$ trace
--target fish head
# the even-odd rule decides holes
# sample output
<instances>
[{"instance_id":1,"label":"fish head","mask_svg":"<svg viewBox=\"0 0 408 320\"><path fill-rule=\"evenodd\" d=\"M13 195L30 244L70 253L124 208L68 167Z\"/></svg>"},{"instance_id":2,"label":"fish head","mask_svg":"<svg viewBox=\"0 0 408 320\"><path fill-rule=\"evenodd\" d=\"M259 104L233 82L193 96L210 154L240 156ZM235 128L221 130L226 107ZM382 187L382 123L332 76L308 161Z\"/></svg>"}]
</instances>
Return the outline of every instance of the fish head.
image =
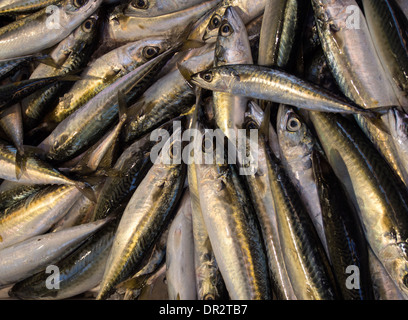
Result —
<instances>
[{"instance_id":1,"label":"fish head","mask_svg":"<svg viewBox=\"0 0 408 320\"><path fill-rule=\"evenodd\" d=\"M285 158L302 159L307 155L311 155L315 142L314 138L302 118L296 113L292 107L284 105L281 105L278 112L277 123L278 138L280 147Z\"/></svg>"},{"instance_id":2,"label":"fish head","mask_svg":"<svg viewBox=\"0 0 408 320\"><path fill-rule=\"evenodd\" d=\"M232 67L224 66L210 69L193 74L190 78L191 83L205 89L210 90L224 92L228 92L229 88L233 87L233 83L240 80L240 77L236 71Z\"/></svg>"},{"instance_id":3,"label":"fish head","mask_svg":"<svg viewBox=\"0 0 408 320\"><path fill-rule=\"evenodd\" d=\"M207 43L215 42L217 38L218 32L225 12L227 8L227 6L218 6L211 15L208 15L205 20L203 20L202 24L205 25L205 31L204 29L202 40Z\"/></svg>"},{"instance_id":4,"label":"fish head","mask_svg":"<svg viewBox=\"0 0 408 320\"><path fill-rule=\"evenodd\" d=\"M74 36L76 39L80 39L83 43L91 43L96 35L98 29L99 23L99 17L98 13L94 13L84 21L74 32Z\"/></svg>"},{"instance_id":5,"label":"fish head","mask_svg":"<svg viewBox=\"0 0 408 320\"><path fill-rule=\"evenodd\" d=\"M128 5L125 10L125 14L137 16L148 16L152 14L154 9L156 12L155 8L157 8L157 1L155 0L132 0Z\"/></svg>"},{"instance_id":6,"label":"fish head","mask_svg":"<svg viewBox=\"0 0 408 320\"><path fill-rule=\"evenodd\" d=\"M142 64L147 62L156 57L167 50L171 47L171 43L168 39L160 38L150 38L134 42L125 46L125 53L130 61L134 62L136 61Z\"/></svg>"},{"instance_id":7,"label":"fish head","mask_svg":"<svg viewBox=\"0 0 408 320\"><path fill-rule=\"evenodd\" d=\"M389 123L390 131L393 137L402 141L406 141L408 137L408 115L403 112L402 112L395 108L388 110L388 119Z\"/></svg>"},{"instance_id":8,"label":"fish head","mask_svg":"<svg viewBox=\"0 0 408 320\"><path fill-rule=\"evenodd\" d=\"M231 6L226 9L219 28L217 37L215 55L217 60L217 64L251 64L253 63L250 45L245 25L234 7Z\"/></svg>"},{"instance_id":9,"label":"fish head","mask_svg":"<svg viewBox=\"0 0 408 320\"><path fill-rule=\"evenodd\" d=\"M103 1L104 0L67 0L64 8L64 12L69 16L70 15L85 15L89 13L89 14L93 12L100 6Z\"/></svg>"},{"instance_id":10,"label":"fish head","mask_svg":"<svg viewBox=\"0 0 408 320\"><path fill-rule=\"evenodd\" d=\"M380 251L378 256L384 267L387 271L403 295L408 299L408 244L405 240L400 242L395 242L388 245Z\"/></svg>"}]
</instances>

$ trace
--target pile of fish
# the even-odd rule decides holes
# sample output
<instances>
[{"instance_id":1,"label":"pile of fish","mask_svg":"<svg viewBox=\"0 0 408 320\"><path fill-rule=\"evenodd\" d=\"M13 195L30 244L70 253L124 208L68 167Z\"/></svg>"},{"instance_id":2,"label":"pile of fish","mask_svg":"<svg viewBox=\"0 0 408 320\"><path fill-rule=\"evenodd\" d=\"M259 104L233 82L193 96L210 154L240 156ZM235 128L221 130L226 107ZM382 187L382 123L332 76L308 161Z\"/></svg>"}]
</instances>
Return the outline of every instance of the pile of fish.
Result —
<instances>
[{"instance_id":1,"label":"pile of fish","mask_svg":"<svg viewBox=\"0 0 408 320\"><path fill-rule=\"evenodd\" d=\"M405 300L408 296L408 1L402 0L76 0L1 0L0 9L0 285L11 298L19 299L210 300Z\"/></svg>"}]
</instances>

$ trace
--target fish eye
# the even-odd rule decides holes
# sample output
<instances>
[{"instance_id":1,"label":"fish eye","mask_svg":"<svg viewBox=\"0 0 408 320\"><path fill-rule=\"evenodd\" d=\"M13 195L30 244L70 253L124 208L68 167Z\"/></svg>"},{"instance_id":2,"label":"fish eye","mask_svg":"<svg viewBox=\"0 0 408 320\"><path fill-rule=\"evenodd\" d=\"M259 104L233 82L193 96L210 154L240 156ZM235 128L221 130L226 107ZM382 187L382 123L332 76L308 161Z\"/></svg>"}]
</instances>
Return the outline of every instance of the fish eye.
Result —
<instances>
[{"instance_id":1,"label":"fish eye","mask_svg":"<svg viewBox=\"0 0 408 320\"><path fill-rule=\"evenodd\" d=\"M91 19L89 19L83 23L82 27L83 31L88 32L91 30L94 24L94 21Z\"/></svg>"},{"instance_id":2,"label":"fish eye","mask_svg":"<svg viewBox=\"0 0 408 320\"><path fill-rule=\"evenodd\" d=\"M207 136L205 136L202 141L202 152L207 153L211 153L214 149L215 148L213 139Z\"/></svg>"},{"instance_id":3,"label":"fish eye","mask_svg":"<svg viewBox=\"0 0 408 320\"><path fill-rule=\"evenodd\" d=\"M408 287L408 274L405 274L403 278L403 283L405 287Z\"/></svg>"},{"instance_id":4,"label":"fish eye","mask_svg":"<svg viewBox=\"0 0 408 320\"><path fill-rule=\"evenodd\" d=\"M301 128L301 124L300 120L295 117L292 117L288 120L287 125L287 130L291 132L295 132L299 130Z\"/></svg>"},{"instance_id":5,"label":"fish eye","mask_svg":"<svg viewBox=\"0 0 408 320\"><path fill-rule=\"evenodd\" d=\"M74 0L74 2L73 3L75 7L79 8L81 7L89 1L85 0Z\"/></svg>"},{"instance_id":6,"label":"fish eye","mask_svg":"<svg viewBox=\"0 0 408 320\"><path fill-rule=\"evenodd\" d=\"M203 300L215 300L214 295L209 293L207 294L203 297Z\"/></svg>"},{"instance_id":7,"label":"fish eye","mask_svg":"<svg viewBox=\"0 0 408 320\"><path fill-rule=\"evenodd\" d=\"M139 9L147 9L149 6L149 2L146 0L134 0L136 1L132 1L131 5L136 8Z\"/></svg>"},{"instance_id":8,"label":"fish eye","mask_svg":"<svg viewBox=\"0 0 408 320\"><path fill-rule=\"evenodd\" d=\"M220 34L225 37L230 35L231 33L232 35L233 30L229 23L226 23L222 25L220 29Z\"/></svg>"},{"instance_id":9,"label":"fish eye","mask_svg":"<svg viewBox=\"0 0 408 320\"><path fill-rule=\"evenodd\" d=\"M180 149L177 144L176 146L176 141L173 141L170 146L168 151L168 155L172 160L177 159L177 158L179 154Z\"/></svg>"},{"instance_id":10,"label":"fish eye","mask_svg":"<svg viewBox=\"0 0 408 320\"><path fill-rule=\"evenodd\" d=\"M221 20L221 17L219 15L215 14L212 18L210 22L209 27L211 30L214 29L218 28L220 24Z\"/></svg>"},{"instance_id":11,"label":"fish eye","mask_svg":"<svg viewBox=\"0 0 408 320\"><path fill-rule=\"evenodd\" d=\"M206 72L202 74L200 74L201 78L207 82L211 82L213 79L212 73L210 72Z\"/></svg>"},{"instance_id":12,"label":"fish eye","mask_svg":"<svg viewBox=\"0 0 408 320\"><path fill-rule=\"evenodd\" d=\"M150 46L148 46L143 49L143 55L146 59L150 59L158 54L159 50L159 48Z\"/></svg>"}]
</instances>

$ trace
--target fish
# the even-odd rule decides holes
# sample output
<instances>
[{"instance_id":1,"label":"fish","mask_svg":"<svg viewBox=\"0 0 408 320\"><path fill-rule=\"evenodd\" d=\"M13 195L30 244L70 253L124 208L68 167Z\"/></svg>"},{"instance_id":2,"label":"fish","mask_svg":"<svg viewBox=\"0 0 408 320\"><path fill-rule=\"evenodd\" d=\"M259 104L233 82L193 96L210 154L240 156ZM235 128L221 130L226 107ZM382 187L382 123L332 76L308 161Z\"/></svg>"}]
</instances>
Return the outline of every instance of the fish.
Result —
<instances>
[{"instance_id":1,"label":"fish","mask_svg":"<svg viewBox=\"0 0 408 320\"><path fill-rule=\"evenodd\" d=\"M214 67L226 65L241 64L252 64L253 62L248 35L245 26L238 13L231 5L226 9L221 21L216 42L214 62ZM237 129L241 129L244 122L244 116L248 101L247 97L237 96L223 92L213 91L213 101L215 120L218 127L223 131L227 138L235 142L237 134ZM231 129L234 131L232 135Z\"/></svg>"},{"instance_id":2,"label":"fish","mask_svg":"<svg viewBox=\"0 0 408 320\"><path fill-rule=\"evenodd\" d=\"M168 290L168 295L170 300L196 300L196 296L197 292L195 284L194 247L194 243L192 217L192 210L189 190L185 190L181 198L178 210L174 219L171 224L169 231L166 247L166 279Z\"/></svg>"},{"instance_id":3,"label":"fish","mask_svg":"<svg viewBox=\"0 0 408 320\"><path fill-rule=\"evenodd\" d=\"M194 159L194 147L191 154L193 158L187 165L188 191L189 189L192 214L194 253L195 276L196 276L195 282L197 291L197 300L219 300L226 296L225 284L220 273L205 223L203 217L200 204L196 166ZM189 118L188 128L196 130L198 125L197 119L198 109L201 104L201 95L197 92L196 104ZM195 134L193 140L198 136Z\"/></svg>"},{"instance_id":4,"label":"fish","mask_svg":"<svg viewBox=\"0 0 408 320\"><path fill-rule=\"evenodd\" d=\"M394 0L377 2L370 0L363 0L363 7L368 27L377 52L383 66L389 78L393 85L394 91L401 106L408 112L408 36L407 30L408 28L408 20ZM384 25L388 26L386 29Z\"/></svg>"},{"instance_id":5,"label":"fish","mask_svg":"<svg viewBox=\"0 0 408 320\"><path fill-rule=\"evenodd\" d=\"M68 186L64 185L60 186L56 185L47 187L31 195L14 206L7 208L1 212L0 221L0 235L2 240L0 243L0 250L27 239L31 237L45 233L55 223L64 216L72 205L74 201L78 200L81 194L74 186Z\"/></svg>"},{"instance_id":6,"label":"fish","mask_svg":"<svg viewBox=\"0 0 408 320\"><path fill-rule=\"evenodd\" d=\"M256 213L260 226L267 256L272 289L277 300L297 300L288 274L286 268L283 256L284 254L280 242L275 206L269 179L267 172L268 168L265 140L261 132L257 139L258 146L256 164L256 172L253 174L245 174L244 178L248 187L250 197ZM257 106L247 111L245 122L245 127L247 131L255 128L256 130L261 127L262 123L266 123L264 111L256 109ZM274 131L273 127L269 125L269 129ZM249 144L246 149L251 149Z\"/></svg>"},{"instance_id":7,"label":"fish","mask_svg":"<svg viewBox=\"0 0 408 320\"><path fill-rule=\"evenodd\" d=\"M391 85L386 75L369 32L366 20L360 8L355 0L338 0L334 1L322 0L313 0L312 5L314 12L319 36L328 64L337 83L344 95L362 107L367 109L388 106L394 106L400 104ZM353 9L353 15L351 15L351 9Z\"/></svg>"},{"instance_id":8,"label":"fish","mask_svg":"<svg viewBox=\"0 0 408 320\"><path fill-rule=\"evenodd\" d=\"M133 277L117 285L117 291L125 290L123 300L136 300L139 296L145 285L149 282L149 278L158 270L165 266L165 262L166 248L169 231L168 227L162 234L158 240L152 248L150 253L146 256L141 264L143 267L135 273Z\"/></svg>"},{"instance_id":9,"label":"fish","mask_svg":"<svg viewBox=\"0 0 408 320\"><path fill-rule=\"evenodd\" d=\"M316 181L322 213L324 230L328 245L329 254L335 277L344 300L372 300L374 296L373 293L370 275L368 247L364 233L356 211L348 201L346 194L330 165L321 153L317 150L313 150L312 155L312 161L313 173ZM355 268L354 272L358 272L358 278L354 281L352 286L350 286L350 268Z\"/></svg>"},{"instance_id":10,"label":"fish","mask_svg":"<svg viewBox=\"0 0 408 320\"><path fill-rule=\"evenodd\" d=\"M209 43L215 42L218 34L221 21L227 7L234 7L238 12L240 17L245 25L246 25L258 17L262 15L267 1L263 0L252 1L242 0L224 0L204 15L192 26L192 30L188 36L188 40Z\"/></svg>"},{"instance_id":11,"label":"fish","mask_svg":"<svg viewBox=\"0 0 408 320\"><path fill-rule=\"evenodd\" d=\"M0 86L0 111L3 111L17 102L33 93L34 92L51 84L61 81L75 81L79 79L77 76L71 75L65 75L61 76L54 76L42 78L34 79L30 79L13 82Z\"/></svg>"},{"instance_id":12,"label":"fish","mask_svg":"<svg viewBox=\"0 0 408 320\"><path fill-rule=\"evenodd\" d=\"M194 155L200 162L195 164L197 175L199 199L203 217L215 257L230 298L234 300L271 300L271 295L267 269L266 257L260 248L261 243L256 241L259 236L259 230L252 224L253 212L247 212L245 205L240 199L240 194L234 182L233 169L231 165L225 164L219 164L215 161L211 165L202 160L205 152L202 137L195 141L195 151L203 149L201 154ZM199 127L202 136L205 130Z\"/></svg>"},{"instance_id":13,"label":"fish","mask_svg":"<svg viewBox=\"0 0 408 320\"><path fill-rule=\"evenodd\" d=\"M400 176L406 185L408 185L408 116L404 113L395 108L390 110L387 114L388 118L388 124L389 126L393 144L395 147L398 154L398 158L401 170L401 174Z\"/></svg>"},{"instance_id":14,"label":"fish","mask_svg":"<svg viewBox=\"0 0 408 320\"><path fill-rule=\"evenodd\" d=\"M177 135L181 134L181 127L175 129L171 137L167 139L153 165L131 197L122 215L111 251L108 258L102 282L96 300L102 300L108 298L116 285L132 276L132 270L139 265L150 247L160 235L175 212L175 208L183 190L186 169L184 164L174 160L180 147L175 146Z\"/></svg>"},{"instance_id":15,"label":"fish","mask_svg":"<svg viewBox=\"0 0 408 320\"><path fill-rule=\"evenodd\" d=\"M138 17L138 16L149 17L154 17L175 12L203 3L206 0L142 0L136 0L129 3L124 11L126 15Z\"/></svg>"},{"instance_id":16,"label":"fish","mask_svg":"<svg viewBox=\"0 0 408 320\"><path fill-rule=\"evenodd\" d=\"M279 0L273 0L266 3L264 16L260 33L259 54L258 64L262 66L278 67L284 69L288 66L289 60L293 60L294 48L299 41L298 33L302 23L301 13L304 9L304 1L292 0L287 1Z\"/></svg>"},{"instance_id":17,"label":"fish","mask_svg":"<svg viewBox=\"0 0 408 320\"><path fill-rule=\"evenodd\" d=\"M51 47L55 45L65 38L86 19L97 10L102 2L102 0L90 0L86 1L74 0L65 0L60 3L56 3L53 8L54 16L57 9L59 14L58 19L55 18L49 19L50 12L47 12L47 8L43 9L5 26L0 29L0 60L14 58L37 53L38 52ZM21 43L25 44L23 47Z\"/></svg>"},{"instance_id":18,"label":"fish","mask_svg":"<svg viewBox=\"0 0 408 320\"><path fill-rule=\"evenodd\" d=\"M52 286L47 286L47 280L51 275L44 270L13 285L9 292L10 296L25 300L59 300L73 297L90 290L98 286L102 278L110 248L112 247L114 237L117 226L117 220L113 220L108 222L70 254L64 258L57 261L54 265L58 268L60 276L58 284L60 288L56 289Z\"/></svg>"},{"instance_id":19,"label":"fish","mask_svg":"<svg viewBox=\"0 0 408 320\"><path fill-rule=\"evenodd\" d=\"M308 110L342 113L348 114L361 113L366 115L371 114L370 110L366 110L317 86L285 72L266 67L251 65L229 65L212 68L195 74L191 76L190 82L205 89L222 92L226 92L240 96L245 96L251 98L264 100L291 105Z\"/></svg>"},{"instance_id":20,"label":"fish","mask_svg":"<svg viewBox=\"0 0 408 320\"><path fill-rule=\"evenodd\" d=\"M322 210L319 199L317 184L313 173L312 160L312 152L318 148L318 143L303 120L291 106L281 105L278 112L277 134L281 151L281 161L300 196L312 221L322 243L328 257L329 253L323 222Z\"/></svg>"},{"instance_id":21,"label":"fish","mask_svg":"<svg viewBox=\"0 0 408 320\"><path fill-rule=\"evenodd\" d=\"M30 76L30 79L42 78L52 76L61 76L67 74L78 72L87 64L96 43L97 37L97 32L99 25L99 18L98 13L94 13L88 18L67 37L57 45L50 55L50 58L58 64L58 68L44 64L39 64ZM23 118L25 126L29 131L39 124L54 102L65 89L62 82L58 82L52 85L37 91L23 100L22 102ZM87 81L80 76L79 80L67 84L73 86L79 81Z\"/></svg>"},{"instance_id":22,"label":"fish","mask_svg":"<svg viewBox=\"0 0 408 320\"><path fill-rule=\"evenodd\" d=\"M408 191L406 187L355 123L338 115L314 112L310 112L309 115L328 160L339 180L346 191L347 196L356 208L368 243L375 255L385 268L401 292L406 296L407 288L405 282L408 278L407 274L408 266L405 251L405 233L407 229Z\"/></svg>"},{"instance_id":23,"label":"fish","mask_svg":"<svg viewBox=\"0 0 408 320\"><path fill-rule=\"evenodd\" d=\"M99 229L108 221L102 220L100 221L81 225L53 233L48 233L39 236L35 236L3 249L0 252L1 261L0 266L0 286L4 286L18 282L33 275L45 267L54 263L75 250L78 246Z\"/></svg>"},{"instance_id":24,"label":"fish","mask_svg":"<svg viewBox=\"0 0 408 320\"><path fill-rule=\"evenodd\" d=\"M373 288L376 300L405 300L404 296L401 293L380 262L370 248L369 250L370 273L372 280L373 284Z\"/></svg>"},{"instance_id":25,"label":"fish","mask_svg":"<svg viewBox=\"0 0 408 320\"><path fill-rule=\"evenodd\" d=\"M121 203L127 203L153 164L150 160L150 151L157 142L152 140L150 133L136 141L122 152L112 169L120 174L108 177L103 186L99 196L94 210L92 216L92 220L95 221L106 217Z\"/></svg>"},{"instance_id":26,"label":"fish","mask_svg":"<svg viewBox=\"0 0 408 320\"><path fill-rule=\"evenodd\" d=\"M139 40L147 37L158 36L164 36L169 37L173 35L181 34L185 31L185 27L194 22L207 12L210 9L220 2L220 0L209 0L195 5L182 10L153 17L134 16L127 14L121 9L118 7L110 14L108 22L104 31L104 37L106 42L120 43Z\"/></svg>"},{"instance_id":27,"label":"fish","mask_svg":"<svg viewBox=\"0 0 408 320\"><path fill-rule=\"evenodd\" d=\"M48 6L54 5L62 0L40 0L42 1L34 0L18 0L16 1L4 1L0 6L0 15L6 15L26 13L38 10Z\"/></svg>"}]
</instances>

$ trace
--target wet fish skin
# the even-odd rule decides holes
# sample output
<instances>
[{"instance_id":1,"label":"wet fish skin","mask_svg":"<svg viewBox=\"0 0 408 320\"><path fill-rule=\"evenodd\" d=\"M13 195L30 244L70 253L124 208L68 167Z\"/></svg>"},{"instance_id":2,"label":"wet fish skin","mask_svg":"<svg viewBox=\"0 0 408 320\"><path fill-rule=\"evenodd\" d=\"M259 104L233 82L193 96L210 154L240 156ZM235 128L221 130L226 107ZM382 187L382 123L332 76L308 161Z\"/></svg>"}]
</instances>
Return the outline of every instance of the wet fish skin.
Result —
<instances>
[{"instance_id":1,"label":"wet fish skin","mask_svg":"<svg viewBox=\"0 0 408 320\"><path fill-rule=\"evenodd\" d=\"M20 201L21 201L45 187L44 185L26 185L22 184L8 190L4 190L0 192L0 211L13 206Z\"/></svg>"},{"instance_id":2,"label":"wet fish skin","mask_svg":"<svg viewBox=\"0 0 408 320\"><path fill-rule=\"evenodd\" d=\"M180 197L185 179L185 165L182 163L165 164L165 160L167 156L174 157L176 148L170 138L165 143L157 161L152 167L139 185L126 207L121 219L109 257L107 261L107 265L97 298L99 301L108 298L115 285L127 279L131 276L134 269L138 267L146 253L163 231L166 226L173 215L175 207ZM177 134L181 134L181 128L177 128L173 133L173 140Z\"/></svg>"},{"instance_id":3,"label":"wet fish skin","mask_svg":"<svg viewBox=\"0 0 408 320\"><path fill-rule=\"evenodd\" d=\"M370 274L372 279L374 294L376 300L405 300L403 296L380 262L369 247L369 252Z\"/></svg>"},{"instance_id":4,"label":"wet fish skin","mask_svg":"<svg viewBox=\"0 0 408 320\"><path fill-rule=\"evenodd\" d=\"M311 112L310 117L331 166L344 187L350 200L357 209L367 241L375 254L405 297L408 291L405 282L408 271L408 263L405 253L405 243L408 219L408 192L405 186L370 142L355 124L340 116Z\"/></svg>"},{"instance_id":5,"label":"wet fish skin","mask_svg":"<svg viewBox=\"0 0 408 320\"><path fill-rule=\"evenodd\" d=\"M159 79L151 87L147 89L134 105L130 106L128 112L129 116L129 120L125 125L122 134L122 139L128 143L136 139L147 132L156 128L162 123L189 111L194 102L194 91L177 69L168 73ZM200 69L209 67L213 64L214 58L212 47L208 46L203 52L199 51L194 53L186 60L181 62L180 65L194 71L199 71Z\"/></svg>"},{"instance_id":6,"label":"wet fish skin","mask_svg":"<svg viewBox=\"0 0 408 320\"><path fill-rule=\"evenodd\" d=\"M53 50L50 56L61 68L56 68L48 65L40 64L31 74L30 79L40 78L50 76L60 76L74 72L86 66L97 41L97 32L100 20L97 12L88 18ZM23 116L25 127L29 130L37 126L48 110L50 105L58 97L65 87L63 83L59 82L38 91L25 99L22 103L23 109ZM71 84L73 86L76 82Z\"/></svg>"},{"instance_id":7,"label":"wet fish skin","mask_svg":"<svg viewBox=\"0 0 408 320\"><path fill-rule=\"evenodd\" d=\"M122 289L126 289L123 300L136 300L139 296L141 292L143 287L149 282L149 277L152 275L164 265L165 265L166 247L169 231L168 227L162 234L158 240L152 248L150 253L144 258L142 263L143 267L138 271L135 274L132 278L123 282L117 286L118 291Z\"/></svg>"},{"instance_id":8,"label":"wet fish skin","mask_svg":"<svg viewBox=\"0 0 408 320\"><path fill-rule=\"evenodd\" d=\"M138 96L152 82L157 72L171 56L175 52L171 49L142 65L120 79L111 86L102 91L81 108L62 121L52 132L49 136L40 143L39 147L46 151L46 159L57 161L65 161L79 154L89 145L103 135L117 117L119 112L118 107L118 94L124 95L126 103L133 97Z\"/></svg>"},{"instance_id":9,"label":"wet fish skin","mask_svg":"<svg viewBox=\"0 0 408 320\"><path fill-rule=\"evenodd\" d=\"M394 0L379 1L365 0L363 2L364 10L370 32L378 54L383 65L389 76L394 83L394 87L397 92L401 106L408 108L408 47L408 19L402 12Z\"/></svg>"},{"instance_id":10,"label":"wet fish skin","mask_svg":"<svg viewBox=\"0 0 408 320\"><path fill-rule=\"evenodd\" d=\"M70 81L74 80L68 75L63 76L56 76L34 79L29 79L11 83L0 86L0 111L2 111L8 107L26 97L34 92L51 84L61 81ZM76 78L73 79L78 80Z\"/></svg>"},{"instance_id":11,"label":"wet fish skin","mask_svg":"<svg viewBox=\"0 0 408 320\"><path fill-rule=\"evenodd\" d=\"M198 20L193 27L188 39L191 40L209 43L215 42L219 31L220 23L227 7L229 6L233 7L238 13L244 24L246 25L258 17L263 13L267 1L261 0L254 1L242 0L226 0L221 2L212 10Z\"/></svg>"},{"instance_id":12,"label":"wet fish skin","mask_svg":"<svg viewBox=\"0 0 408 320\"><path fill-rule=\"evenodd\" d=\"M170 226L166 248L166 277L169 299L172 300L196 300L196 295L194 257L194 241L193 234L192 213L190 196L187 189L181 198L178 210L175 217Z\"/></svg>"},{"instance_id":13,"label":"wet fish skin","mask_svg":"<svg viewBox=\"0 0 408 320\"><path fill-rule=\"evenodd\" d=\"M349 300L373 300L373 295L372 286L370 275L368 253L368 248L362 227L356 212L354 208L349 204L344 190L329 164L320 153L320 151L314 150L312 156L313 171L318 189L323 218L323 224L329 250L330 257L336 279L344 299ZM359 279L358 288L347 288L347 279L350 275L346 271L349 266L354 266L358 268L359 272Z\"/></svg>"},{"instance_id":14,"label":"wet fish skin","mask_svg":"<svg viewBox=\"0 0 408 320\"><path fill-rule=\"evenodd\" d=\"M264 253L260 254L259 250L262 243L254 241L257 230L253 230L253 226L248 219L247 212L239 198L239 194L234 183L232 167L224 164L196 164L198 187L200 204L204 220L216 259L230 298L236 300L248 299L253 300L272 299L266 270L267 266L264 257ZM196 141L201 149L201 138ZM201 134L205 132L200 128Z\"/></svg>"},{"instance_id":15,"label":"wet fish skin","mask_svg":"<svg viewBox=\"0 0 408 320\"><path fill-rule=\"evenodd\" d=\"M175 12L203 3L205 0L157 0L145 0L139 3L136 1L131 1L126 7L124 11L125 14L131 16L142 16L153 17L171 13Z\"/></svg>"},{"instance_id":16,"label":"wet fish skin","mask_svg":"<svg viewBox=\"0 0 408 320\"><path fill-rule=\"evenodd\" d=\"M198 19L210 9L219 3L222 0L210 0L179 11L154 17L136 17L129 15L127 15L118 8L109 17L109 22L108 22L104 32L104 36L107 42L121 43L131 41L153 36L168 36L182 34L187 26Z\"/></svg>"},{"instance_id":17,"label":"wet fish skin","mask_svg":"<svg viewBox=\"0 0 408 320\"><path fill-rule=\"evenodd\" d=\"M301 17L301 13L304 9L304 1L292 0L287 1L277 0L266 2L264 17L262 24L260 39L258 64L264 66L275 66L283 69L288 65L293 50L292 49L299 40L297 34L302 21Z\"/></svg>"},{"instance_id":18,"label":"wet fish skin","mask_svg":"<svg viewBox=\"0 0 408 320\"><path fill-rule=\"evenodd\" d=\"M222 17L216 42L214 62L214 67L226 65L241 64L253 64L250 45L247 32L244 24L239 15L239 11L229 6ZM248 101L247 97L236 96L228 93L213 91L213 101L215 120L217 125L229 139L236 140L230 134L230 130L234 130L236 136L238 129L242 128L244 121L244 116Z\"/></svg>"},{"instance_id":19,"label":"wet fish skin","mask_svg":"<svg viewBox=\"0 0 408 320\"><path fill-rule=\"evenodd\" d=\"M408 116L404 113L394 108L395 109L390 109L387 115L388 117L388 122L393 143L399 156L398 158L401 170L401 176L406 185L408 185Z\"/></svg>"},{"instance_id":20,"label":"wet fish skin","mask_svg":"<svg viewBox=\"0 0 408 320\"><path fill-rule=\"evenodd\" d=\"M92 289L96 287L101 281L106 264L106 260L109 254L109 251L112 246L118 222L114 220L105 225L68 256L54 264L60 269L60 275L59 290L46 288L46 279L51 275L44 270L26 279L19 282L13 286L9 293L10 296L25 300L59 300L72 297Z\"/></svg>"},{"instance_id":21,"label":"wet fish skin","mask_svg":"<svg viewBox=\"0 0 408 320\"><path fill-rule=\"evenodd\" d=\"M294 292L297 298L303 300L334 300L339 298L338 292L327 256L318 236L311 219L305 209L298 193L280 162L267 147L268 165L268 173L275 206L279 233L280 241L284 255L285 265L293 287Z\"/></svg>"},{"instance_id":22,"label":"wet fish skin","mask_svg":"<svg viewBox=\"0 0 408 320\"><path fill-rule=\"evenodd\" d=\"M47 114L44 121L52 127L53 124L59 123L82 106L108 86L135 69L170 48L173 41L162 38L150 38L126 44L111 51L98 58L90 64L81 74L82 79L76 82L73 86L70 91L65 94L54 109Z\"/></svg>"},{"instance_id":23,"label":"wet fish skin","mask_svg":"<svg viewBox=\"0 0 408 320\"><path fill-rule=\"evenodd\" d=\"M187 168L188 186L191 199L191 203L194 244L194 259L196 280L197 296L197 300L221 300L226 294L226 289L216 261L205 223L203 217L200 204L196 166L194 159L188 164ZM189 120L190 125L189 128L194 129L198 129L197 115L199 102L196 106ZM194 150L192 150L192 155L194 155ZM193 138L196 139L196 134Z\"/></svg>"},{"instance_id":24,"label":"wet fish skin","mask_svg":"<svg viewBox=\"0 0 408 320\"><path fill-rule=\"evenodd\" d=\"M50 26L48 19L47 9L45 8L24 18L19 20L4 27L0 28L0 43L1 47L0 54L0 59L8 59L36 53L44 49L50 48L66 37L79 25L99 7L103 0L89 0L79 7L76 6L75 0L66 0L58 4L54 4L59 8L59 25L57 29L54 25ZM53 27L52 31L49 27ZM24 42L24 46L20 45Z\"/></svg>"},{"instance_id":25,"label":"wet fish skin","mask_svg":"<svg viewBox=\"0 0 408 320\"><path fill-rule=\"evenodd\" d=\"M313 0L312 5L314 12L320 40L328 63L336 81L345 96L362 107L367 109L386 106L398 105L399 103L394 91L386 75L371 38L364 15L355 0L338 0L334 1L324 0ZM358 28L347 26L350 13L346 10L351 6L355 11L354 21L359 21Z\"/></svg>"},{"instance_id":26,"label":"wet fish skin","mask_svg":"<svg viewBox=\"0 0 408 320\"><path fill-rule=\"evenodd\" d=\"M2 240L0 243L0 249L8 247L18 242L23 241L33 236L45 233L55 223L65 215L74 202L78 199L81 194L75 186L66 186L50 186L41 190L22 201L18 203L13 207L6 208L1 214L0 221L0 235Z\"/></svg>"},{"instance_id":27,"label":"wet fish skin","mask_svg":"<svg viewBox=\"0 0 408 320\"><path fill-rule=\"evenodd\" d=\"M70 179L54 168L50 166L47 162L43 161L32 155L27 155L26 169L18 179L16 175L16 160L17 150L15 147L8 144L4 141L0 141L0 166L1 164L0 176L4 179L21 183L34 184L54 184L79 185L79 183Z\"/></svg>"},{"instance_id":28,"label":"wet fish skin","mask_svg":"<svg viewBox=\"0 0 408 320\"><path fill-rule=\"evenodd\" d=\"M1 259L0 268L1 273L0 286L12 284L27 278L41 270L45 267L52 264L72 252L78 246L106 223L106 220L74 227L55 233L48 233L40 236L36 236L8 247L4 249L0 250L0 255Z\"/></svg>"},{"instance_id":29,"label":"wet fish skin","mask_svg":"<svg viewBox=\"0 0 408 320\"><path fill-rule=\"evenodd\" d=\"M229 65L214 68L192 75L190 80L192 83L209 90L219 91L252 98L271 101L291 105L309 110L329 112L336 112L349 114L360 113L372 116L370 112L343 99L319 87L287 73L266 67L250 65Z\"/></svg>"},{"instance_id":30,"label":"wet fish skin","mask_svg":"<svg viewBox=\"0 0 408 320\"><path fill-rule=\"evenodd\" d=\"M318 191L312 167L312 152L319 147L318 143L302 118L296 112L292 107L284 105L280 105L277 118L278 120L277 127L277 131L281 153L281 161L289 176L300 196L320 238L327 255L329 256L329 252L323 224L322 210L319 201Z\"/></svg>"},{"instance_id":31,"label":"wet fish skin","mask_svg":"<svg viewBox=\"0 0 408 320\"><path fill-rule=\"evenodd\" d=\"M245 175L244 178L248 187L250 197L258 219L261 230L269 266L269 272L271 280L271 284L274 294L278 300L297 300L295 295L285 266L282 248L280 242L277 221L273 196L270 187L269 177L267 174L267 156L265 153L265 141L262 135L258 138L257 169L256 173L252 175ZM256 111L261 113L259 118L253 110L246 115L245 128L248 130L252 128L258 129L264 120L264 113L261 111Z\"/></svg>"},{"instance_id":32,"label":"wet fish skin","mask_svg":"<svg viewBox=\"0 0 408 320\"><path fill-rule=\"evenodd\" d=\"M104 184L98 199L93 215L92 220L95 221L104 218L110 214L118 204L128 202L142 180L152 165L149 152L156 142L150 140L150 134L147 134L146 136L136 141L127 148L125 150L118 159L114 165L113 169L123 174L116 177L108 177Z\"/></svg>"},{"instance_id":33,"label":"wet fish skin","mask_svg":"<svg viewBox=\"0 0 408 320\"><path fill-rule=\"evenodd\" d=\"M0 15L5 15L16 14L27 13L38 10L51 5L52 5L62 1L60 0L40 0L42 1L34 0L22 0L18 1L14 1L10 3L10 1L4 3L4 4L0 5Z\"/></svg>"}]
</instances>

